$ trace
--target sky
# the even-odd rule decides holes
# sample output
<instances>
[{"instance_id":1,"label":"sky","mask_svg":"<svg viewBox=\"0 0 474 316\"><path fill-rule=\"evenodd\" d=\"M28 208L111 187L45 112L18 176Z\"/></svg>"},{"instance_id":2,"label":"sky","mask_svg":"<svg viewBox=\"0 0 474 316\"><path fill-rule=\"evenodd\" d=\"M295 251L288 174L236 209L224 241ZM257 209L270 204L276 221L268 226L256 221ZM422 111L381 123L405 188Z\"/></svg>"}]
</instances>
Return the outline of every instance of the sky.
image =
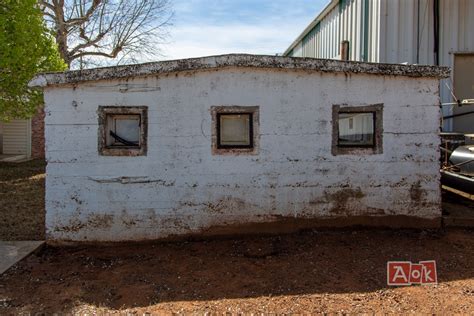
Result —
<instances>
[{"instance_id":1,"label":"sky","mask_svg":"<svg viewBox=\"0 0 474 316\"><path fill-rule=\"evenodd\" d=\"M174 13L173 24L170 28L168 43L162 46L163 59L175 59L232 53L266 54L273 55L284 52L297 37L325 6L330 0L174 0Z\"/></svg>"}]
</instances>

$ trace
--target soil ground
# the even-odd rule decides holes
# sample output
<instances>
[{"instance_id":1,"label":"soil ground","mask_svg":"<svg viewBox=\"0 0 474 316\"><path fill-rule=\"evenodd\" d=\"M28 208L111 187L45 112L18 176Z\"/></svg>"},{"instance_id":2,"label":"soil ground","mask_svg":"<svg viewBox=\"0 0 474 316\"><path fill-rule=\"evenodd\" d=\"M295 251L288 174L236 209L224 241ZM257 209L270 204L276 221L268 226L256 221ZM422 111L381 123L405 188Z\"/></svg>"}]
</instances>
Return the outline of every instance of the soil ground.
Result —
<instances>
[{"instance_id":1,"label":"soil ground","mask_svg":"<svg viewBox=\"0 0 474 316\"><path fill-rule=\"evenodd\" d=\"M0 163L0 240L44 240L45 234L44 188L45 170L45 162L41 160L35 160L23 163Z\"/></svg>"},{"instance_id":2,"label":"soil ground","mask_svg":"<svg viewBox=\"0 0 474 316\"><path fill-rule=\"evenodd\" d=\"M62 247L48 246L41 252L16 265L0 278L0 314L38 314L69 313L92 314L115 313L161 314L199 312L319 313L323 312L382 313L404 313L474 314L474 231L450 229L446 231L355 230L351 231L309 231L299 234L268 237L251 237L234 240L215 240L173 243L147 243L104 245L87 245ZM415 262L423 260L437 260L440 284L431 286L417 286L390 288L386 287L386 262L390 260L407 260Z\"/></svg>"}]
</instances>

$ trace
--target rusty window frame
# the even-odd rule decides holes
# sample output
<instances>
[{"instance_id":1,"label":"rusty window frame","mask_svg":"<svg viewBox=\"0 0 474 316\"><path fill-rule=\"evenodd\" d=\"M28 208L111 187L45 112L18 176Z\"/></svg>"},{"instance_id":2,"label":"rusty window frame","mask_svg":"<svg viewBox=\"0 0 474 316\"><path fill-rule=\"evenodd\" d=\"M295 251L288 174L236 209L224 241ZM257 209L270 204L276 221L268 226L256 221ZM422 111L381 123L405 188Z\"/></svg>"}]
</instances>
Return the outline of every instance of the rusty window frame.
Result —
<instances>
[{"instance_id":1,"label":"rusty window frame","mask_svg":"<svg viewBox=\"0 0 474 316\"><path fill-rule=\"evenodd\" d=\"M260 136L259 132L260 126L260 106L248 106L226 105L220 105L218 106L211 106L210 110L211 116L211 149L212 155L230 155L234 156L245 155L258 155L260 148ZM238 146L233 145L229 146L217 146L220 141L218 138L218 127L220 131L220 123L218 117L221 114L250 114L251 122L249 130L251 130L251 146Z\"/></svg>"},{"instance_id":2,"label":"rusty window frame","mask_svg":"<svg viewBox=\"0 0 474 316\"><path fill-rule=\"evenodd\" d=\"M383 154L383 104L376 104L356 106L350 106L346 104L340 105L333 105L332 122L333 127L332 138L332 153L334 156L341 155L368 155ZM374 145L339 145L339 113L373 113L374 121Z\"/></svg>"},{"instance_id":3,"label":"rusty window frame","mask_svg":"<svg viewBox=\"0 0 474 316\"><path fill-rule=\"evenodd\" d=\"M98 151L101 156L147 156L148 119L148 106L99 106L98 111L98 121L99 125L98 134ZM140 121L140 125L139 146L107 146L107 137L109 117L116 116L129 116L132 115L139 115Z\"/></svg>"}]
</instances>

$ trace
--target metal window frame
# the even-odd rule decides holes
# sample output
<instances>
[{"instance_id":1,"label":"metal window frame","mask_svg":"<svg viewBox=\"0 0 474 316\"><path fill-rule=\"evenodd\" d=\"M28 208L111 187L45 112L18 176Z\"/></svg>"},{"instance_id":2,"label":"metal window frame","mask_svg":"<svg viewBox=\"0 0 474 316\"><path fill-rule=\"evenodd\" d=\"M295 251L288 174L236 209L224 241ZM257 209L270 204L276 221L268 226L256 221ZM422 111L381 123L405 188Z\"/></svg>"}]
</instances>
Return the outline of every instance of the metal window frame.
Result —
<instances>
[{"instance_id":1,"label":"metal window frame","mask_svg":"<svg viewBox=\"0 0 474 316\"><path fill-rule=\"evenodd\" d=\"M337 135L337 146L341 148L374 148L376 145L376 116L377 114L375 110L371 111L349 111L341 110L337 113L338 117L337 124L339 124L339 114L365 114L370 113L372 114L373 126L373 133L372 144L341 144L340 141L340 136L339 131L340 133L339 127L337 130L338 134Z\"/></svg>"},{"instance_id":2,"label":"metal window frame","mask_svg":"<svg viewBox=\"0 0 474 316\"><path fill-rule=\"evenodd\" d=\"M250 112L227 112L225 113L216 113L216 122L217 148L220 149L251 149L254 147L253 132L253 119L254 113ZM249 117L249 136L248 134L249 140L249 145L225 145L221 144L221 117L223 116L227 116L229 115L248 115Z\"/></svg>"},{"instance_id":3,"label":"metal window frame","mask_svg":"<svg viewBox=\"0 0 474 316\"><path fill-rule=\"evenodd\" d=\"M142 115L138 114L121 114L109 113L111 114L106 114L106 130L108 130L108 119L110 118L112 121L114 133L118 134L117 133L116 128L116 120L118 119L122 119L126 117L133 117L137 116L138 117L140 133L141 135ZM139 141L138 139L139 144L135 146L131 146L121 145L114 143L110 145L106 145L106 148L110 148L108 149L115 148L125 149L136 148L140 148L141 146L141 138L139 135Z\"/></svg>"},{"instance_id":4,"label":"metal window frame","mask_svg":"<svg viewBox=\"0 0 474 316\"><path fill-rule=\"evenodd\" d=\"M211 124L211 151L212 155L237 156L244 155L258 155L260 148L260 106L224 105L210 106ZM251 133L251 146L247 145L220 145L220 116L225 115L226 114L250 114L250 124L249 133Z\"/></svg>"},{"instance_id":5,"label":"metal window frame","mask_svg":"<svg viewBox=\"0 0 474 316\"><path fill-rule=\"evenodd\" d=\"M128 156L132 157L137 156L147 156L148 122L148 106L99 106L98 109L98 152L100 156ZM107 145L108 119L111 116L117 116L120 115L140 115L140 131L139 146L113 146Z\"/></svg>"},{"instance_id":6,"label":"metal window frame","mask_svg":"<svg viewBox=\"0 0 474 316\"><path fill-rule=\"evenodd\" d=\"M334 104L332 111L332 123L333 127L332 138L332 147L331 151L333 156L342 155L370 155L383 154L383 104L374 104L353 106L346 104ZM374 145L339 145L339 113L374 113Z\"/></svg>"}]
</instances>

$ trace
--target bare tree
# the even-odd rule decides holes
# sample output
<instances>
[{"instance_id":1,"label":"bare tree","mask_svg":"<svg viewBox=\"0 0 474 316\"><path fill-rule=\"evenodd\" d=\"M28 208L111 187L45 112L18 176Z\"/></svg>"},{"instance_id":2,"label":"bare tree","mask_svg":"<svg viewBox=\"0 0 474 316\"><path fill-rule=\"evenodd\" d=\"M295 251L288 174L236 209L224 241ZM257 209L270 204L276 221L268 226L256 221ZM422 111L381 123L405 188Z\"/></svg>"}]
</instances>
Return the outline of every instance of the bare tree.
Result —
<instances>
[{"instance_id":1,"label":"bare tree","mask_svg":"<svg viewBox=\"0 0 474 316\"><path fill-rule=\"evenodd\" d=\"M159 55L158 45L163 43L167 36L167 31L172 15L170 0L38 0L48 27L53 31L58 45L60 54L70 68L81 68L93 65L104 64L105 59L113 59L116 64L131 62L147 59Z\"/></svg>"}]
</instances>

